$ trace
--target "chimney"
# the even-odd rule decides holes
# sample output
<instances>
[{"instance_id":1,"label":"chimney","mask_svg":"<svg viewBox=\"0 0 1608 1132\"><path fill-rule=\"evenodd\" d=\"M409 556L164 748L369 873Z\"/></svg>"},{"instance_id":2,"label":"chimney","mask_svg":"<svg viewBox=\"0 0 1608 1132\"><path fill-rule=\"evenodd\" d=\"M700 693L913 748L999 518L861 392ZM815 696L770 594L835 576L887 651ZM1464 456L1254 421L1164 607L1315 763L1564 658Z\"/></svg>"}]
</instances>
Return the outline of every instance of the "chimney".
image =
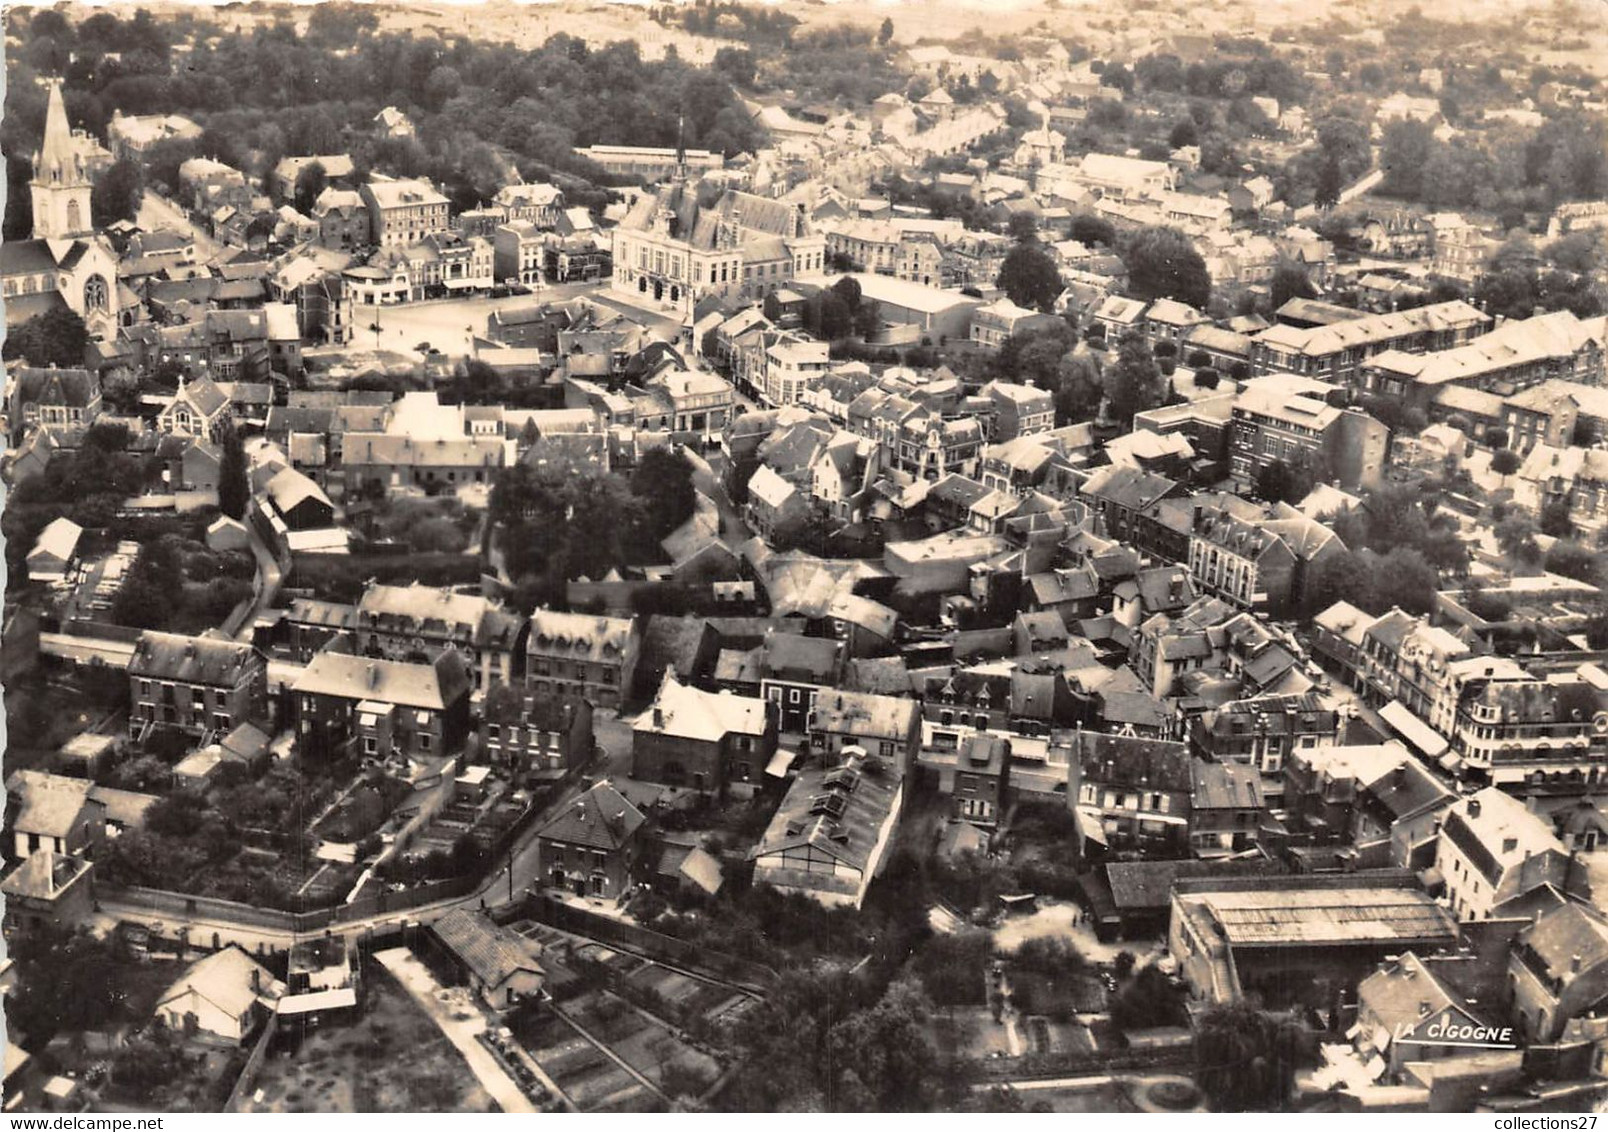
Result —
<instances>
[{"instance_id":1,"label":"chimney","mask_svg":"<svg viewBox=\"0 0 1608 1132\"><path fill-rule=\"evenodd\" d=\"M374 689L378 687L380 680L380 675L378 667L376 663L370 662L367 667L368 685L370 689Z\"/></svg>"},{"instance_id":2,"label":"chimney","mask_svg":"<svg viewBox=\"0 0 1608 1132\"><path fill-rule=\"evenodd\" d=\"M1404 785L1407 773L1407 766L1405 762L1401 762L1395 768L1393 778L1394 785L1397 787Z\"/></svg>"},{"instance_id":3,"label":"chimney","mask_svg":"<svg viewBox=\"0 0 1608 1132\"><path fill-rule=\"evenodd\" d=\"M665 719L662 707L656 705L653 710L653 725L656 730L663 730L665 723Z\"/></svg>"},{"instance_id":4,"label":"chimney","mask_svg":"<svg viewBox=\"0 0 1608 1132\"><path fill-rule=\"evenodd\" d=\"M1469 800L1468 804L1467 813L1470 818L1478 818L1480 815L1480 801L1476 798Z\"/></svg>"},{"instance_id":5,"label":"chimney","mask_svg":"<svg viewBox=\"0 0 1608 1132\"><path fill-rule=\"evenodd\" d=\"M1580 954L1576 953L1571 956L1570 967L1571 973L1576 974L1580 972L1582 965L1582 958Z\"/></svg>"}]
</instances>

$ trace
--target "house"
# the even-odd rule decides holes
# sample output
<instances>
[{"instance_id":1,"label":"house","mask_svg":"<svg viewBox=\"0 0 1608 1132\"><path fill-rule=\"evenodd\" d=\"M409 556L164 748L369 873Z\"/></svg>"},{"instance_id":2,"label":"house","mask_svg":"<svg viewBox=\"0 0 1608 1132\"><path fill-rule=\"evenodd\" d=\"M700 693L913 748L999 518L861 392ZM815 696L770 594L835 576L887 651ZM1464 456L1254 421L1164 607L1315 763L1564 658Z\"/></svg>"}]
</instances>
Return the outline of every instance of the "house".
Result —
<instances>
[{"instance_id":1,"label":"house","mask_svg":"<svg viewBox=\"0 0 1608 1132\"><path fill-rule=\"evenodd\" d=\"M1339 384L1362 385L1364 368L1374 357L1395 349L1413 354L1447 350L1467 343L1490 329L1492 318L1459 299L1403 311L1349 317L1322 325L1303 328L1281 322L1257 334L1252 341L1252 367L1254 374L1293 373Z\"/></svg>"},{"instance_id":2,"label":"house","mask_svg":"<svg viewBox=\"0 0 1608 1132\"><path fill-rule=\"evenodd\" d=\"M578 895L618 899L627 893L642 850L639 835L646 822L645 816L607 781L599 782L560 809L557 814L537 830L538 873L551 887L571 891Z\"/></svg>"},{"instance_id":3,"label":"house","mask_svg":"<svg viewBox=\"0 0 1608 1132\"><path fill-rule=\"evenodd\" d=\"M1314 692L1295 695L1275 695L1233 700L1194 716L1190 722L1190 740L1198 752L1214 761L1242 763L1255 769L1262 776L1264 791L1274 804L1283 800L1285 763L1298 751L1308 751L1335 743L1338 733L1338 712Z\"/></svg>"},{"instance_id":4,"label":"house","mask_svg":"<svg viewBox=\"0 0 1608 1132\"><path fill-rule=\"evenodd\" d=\"M1512 995L1512 1014L1524 1039L1531 1044L1565 1041L1572 1022L1582 1019L1600 1020L1608 1008L1608 917L1592 905L1570 900L1542 912L1515 938L1508 964L1509 989Z\"/></svg>"},{"instance_id":5,"label":"house","mask_svg":"<svg viewBox=\"0 0 1608 1132\"><path fill-rule=\"evenodd\" d=\"M812 749L840 758L849 748L858 748L885 761L901 775L913 765L920 745L921 727L921 708L913 699L837 689L818 696L807 720L807 731Z\"/></svg>"},{"instance_id":6,"label":"house","mask_svg":"<svg viewBox=\"0 0 1608 1132\"><path fill-rule=\"evenodd\" d=\"M353 631L358 653L400 660L427 660L444 649L456 649L467 660L474 689L480 695L494 683L512 684L518 666L524 662L526 621L486 598L415 583L403 587L370 583L357 603Z\"/></svg>"},{"instance_id":7,"label":"house","mask_svg":"<svg viewBox=\"0 0 1608 1132\"><path fill-rule=\"evenodd\" d=\"M1362 409L1333 407L1315 393L1293 392L1294 382L1270 386L1251 385L1235 399L1231 413L1230 444L1230 470L1238 484L1254 487L1263 468L1277 462L1291 468L1305 466L1318 470L1319 477L1349 491L1375 490L1382 482L1391 430Z\"/></svg>"},{"instance_id":8,"label":"house","mask_svg":"<svg viewBox=\"0 0 1608 1132\"><path fill-rule=\"evenodd\" d=\"M579 696L597 707L617 708L631 689L642 644L634 619L568 613L539 608L532 613L527 640L525 689L538 694Z\"/></svg>"},{"instance_id":9,"label":"house","mask_svg":"<svg viewBox=\"0 0 1608 1132\"><path fill-rule=\"evenodd\" d=\"M155 1020L180 1035L215 1039L231 1045L244 1045L259 1024L274 1012L276 1002L284 994L285 986L237 945L232 945L194 962L156 1001Z\"/></svg>"},{"instance_id":10,"label":"house","mask_svg":"<svg viewBox=\"0 0 1608 1132\"><path fill-rule=\"evenodd\" d=\"M88 855L103 834L105 822L105 806L94 797L94 784L87 780L20 768L6 779L7 802L6 815L12 838L11 858L23 860L40 851L75 857Z\"/></svg>"},{"instance_id":11,"label":"house","mask_svg":"<svg viewBox=\"0 0 1608 1132\"><path fill-rule=\"evenodd\" d=\"M1393 1081L1411 1064L1465 1055L1468 1046L1447 1036L1461 1032L1501 1032L1474 1012L1474 1005L1430 964L1409 950L1381 966L1358 985L1356 1025L1358 1053L1367 1061L1376 1056L1385 1060L1387 1081Z\"/></svg>"},{"instance_id":12,"label":"house","mask_svg":"<svg viewBox=\"0 0 1608 1132\"><path fill-rule=\"evenodd\" d=\"M48 849L42 849L30 855L0 883L0 896L4 896L4 926L9 938L15 941L20 933L43 928L72 929L92 916L94 911L92 863L83 857L64 854Z\"/></svg>"},{"instance_id":13,"label":"house","mask_svg":"<svg viewBox=\"0 0 1608 1132\"><path fill-rule=\"evenodd\" d=\"M586 766L594 753L593 706L581 697L542 697L521 691L517 686L493 682L485 695L480 729L481 751L491 765L545 781L561 779L571 771Z\"/></svg>"},{"instance_id":14,"label":"house","mask_svg":"<svg viewBox=\"0 0 1608 1132\"><path fill-rule=\"evenodd\" d=\"M153 146L166 141L192 141L203 135L202 127L181 115L125 115L117 109L107 125L108 148L117 156L140 157Z\"/></svg>"},{"instance_id":15,"label":"house","mask_svg":"<svg viewBox=\"0 0 1608 1132\"><path fill-rule=\"evenodd\" d=\"M754 881L788 892L799 893L829 907L861 907L870 884L880 870L903 806L903 780L885 760L856 752L841 761L828 756L826 765L808 765L799 773L750 856L754 864Z\"/></svg>"},{"instance_id":16,"label":"house","mask_svg":"<svg viewBox=\"0 0 1608 1132\"><path fill-rule=\"evenodd\" d=\"M1003 296L992 303L979 307L972 311L970 339L975 345L990 349L999 349L1011 337L1038 327L1052 324L1057 317L1019 306Z\"/></svg>"},{"instance_id":17,"label":"house","mask_svg":"<svg viewBox=\"0 0 1608 1132\"><path fill-rule=\"evenodd\" d=\"M724 692L708 692L682 683L668 669L651 706L639 716L632 730L632 778L719 794L731 789L749 794L763 784L763 773L777 746L776 716L761 699Z\"/></svg>"},{"instance_id":18,"label":"house","mask_svg":"<svg viewBox=\"0 0 1608 1132\"><path fill-rule=\"evenodd\" d=\"M983 387L981 394L989 399L993 419L991 433L992 440L997 443L1012 441L1022 437L1051 432L1054 428L1055 412L1053 396L1049 391L1023 384L995 380Z\"/></svg>"},{"instance_id":19,"label":"house","mask_svg":"<svg viewBox=\"0 0 1608 1132\"><path fill-rule=\"evenodd\" d=\"M1198 589L1245 609L1282 611L1299 604L1304 594L1306 578L1316 562L1343 552L1344 546L1328 527L1302 517L1267 519L1230 504L1226 506L1201 505L1196 511L1189 552L1190 573Z\"/></svg>"},{"instance_id":20,"label":"house","mask_svg":"<svg viewBox=\"0 0 1608 1132\"><path fill-rule=\"evenodd\" d=\"M12 444L19 444L26 434L41 425L59 428L76 428L93 424L103 408L101 382L86 369L49 367L41 368L20 366L11 375L8 408Z\"/></svg>"},{"instance_id":21,"label":"house","mask_svg":"<svg viewBox=\"0 0 1608 1132\"><path fill-rule=\"evenodd\" d=\"M403 248L417 244L428 235L448 233L449 200L426 181L414 179L391 180L372 177L359 191L369 215L370 227L370 243L382 249Z\"/></svg>"},{"instance_id":22,"label":"house","mask_svg":"<svg viewBox=\"0 0 1608 1132\"><path fill-rule=\"evenodd\" d=\"M41 531L26 559L29 580L42 583L60 582L67 576L76 561L78 545L83 532L81 527L65 517L57 517Z\"/></svg>"},{"instance_id":23,"label":"house","mask_svg":"<svg viewBox=\"0 0 1608 1132\"><path fill-rule=\"evenodd\" d=\"M393 105L389 105L378 111L373 120L377 131L382 137L394 140L412 138L416 132L416 127L408 115Z\"/></svg>"},{"instance_id":24,"label":"house","mask_svg":"<svg viewBox=\"0 0 1608 1132\"><path fill-rule=\"evenodd\" d=\"M1260 827L1265 807L1261 772L1257 767L1238 762L1209 762L1195 758L1191 763L1193 786L1190 810L1190 843L1195 855L1204 858L1239 853L1256 846L1260 839Z\"/></svg>"},{"instance_id":25,"label":"house","mask_svg":"<svg viewBox=\"0 0 1608 1132\"><path fill-rule=\"evenodd\" d=\"M809 498L792 483L783 478L768 465L761 465L749 480L745 516L754 530L769 541L774 541L779 533L787 531L801 521L810 512Z\"/></svg>"},{"instance_id":26,"label":"house","mask_svg":"<svg viewBox=\"0 0 1608 1132\"><path fill-rule=\"evenodd\" d=\"M924 749L920 757L921 766L938 771L940 792L951 798L951 815L954 819L992 829L1005 815L1011 756L1011 738L997 734L972 733L959 740L953 749L945 750Z\"/></svg>"},{"instance_id":27,"label":"house","mask_svg":"<svg viewBox=\"0 0 1608 1132\"><path fill-rule=\"evenodd\" d=\"M1068 796L1083 829L1085 840L1115 851L1141 850L1154 855L1187 855L1190 850L1190 811L1194 788L1192 760L1186 745L1181 743L1078 731L1074 734L1068 772Z\"/></svg>"},{"instance_id":28,"label":"house","mask_svg":"<svg viewBox=\"0 0 1608 1132\"><path fill-rule=\"evenodd\" d=\"M746 653L734 653L752 674L746 686L729 685L736 692L750 691L774 707L780 731L803 732L820 691L839 685L842 678L847 649L843 641L788 632L768 631L762 643Z\"/></svg>"},{"instance_id":29,"label":"house","mask_svg":"<svg viewBox=\"0 0 1608 1132\"><path fill-rule=\"evenodd\" d=\"M363 756L383 760L398 756L421 761L457 753L469 733L470 681L465 661L455 650L444 651L429 663L413 663L365 657L329 650L316 654L289 688L298 738L305 751L334 758L346 747Z\"/></svg>"},{"instance_id":30,"label":"house","mask_svg":"<svg viewBox=\"0 0 1608 1132\"><path fill-rule=\"evenodd\" d=\"M1450 807L1440 829L1435 867L1445 882L1447 899L1459 921L1489 919L1495 907L1545 883L1563 892L1577 886L1581 878L1574 877L1575 863L1546 820L1528 809L1524 803L1496 787L1488 787Z\"/></svg>"},{"instance_id":31,"label":"house","mask_svg":"<svg viewBox=\"0 0 1608 1132\"><path fill-rule=\"evenodd\" d=\"M1418 887L1414 875L1398 869L1328 875L1180 878L1174 883L1167 949L1197 1000L1222 1006L1259 993L1270 1009L1293 1002L1318 1006L1332 1001L1332 996L1354 986L1388 956L1398 956L1408 950L1431 950L1455 943L1458 929L1446 910Z\"/></svg>"},{"instance_id":32,"label":"house","mask_svg":"<svg viewBox=\"0 0 1608 1132\"><path fill-rule=\"evenodd\" d=\"M267 703L266 659L251 646L225 638L205 635L196 637L148 630L138 637L128 667L131 699L129 735L140 740L154 728L176 729L197 737L225 733L243 723L265 718Z\"/></svg>"},{"instance_id":33,"label":"house","mask_svg":"<svg viewBox=\"0 0 1608 1132\"><path fill-rule=\"evenodd\" d=\"M483 911L459 907L432 923L430 930L454 962L467 985L492 1009L502 1011L536 999L545 984L546 972L533 952L534 945L510 929L497 924Z\"/></svg>"}]
</instances>

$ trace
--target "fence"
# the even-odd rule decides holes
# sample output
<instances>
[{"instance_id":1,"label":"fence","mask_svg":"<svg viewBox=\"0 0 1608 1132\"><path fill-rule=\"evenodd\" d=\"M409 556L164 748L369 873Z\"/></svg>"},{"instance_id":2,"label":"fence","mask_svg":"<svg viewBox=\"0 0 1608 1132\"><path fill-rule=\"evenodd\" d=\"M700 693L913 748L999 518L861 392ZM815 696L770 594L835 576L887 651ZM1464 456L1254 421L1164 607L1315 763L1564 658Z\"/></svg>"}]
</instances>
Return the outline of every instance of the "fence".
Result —
<instances>
[{"instance_id":1,"label":"fence","mask_svg":"<svg viewBox=\"0 0 1608 1132\"><path fill-rule=\"evenodd\" d=\"M699 946L683 940L556 901L544 895L531 895L518 909L519 914L560 929L640 952L698 973L708 973L712 978L735 983L764 994L777 978L776 973L764 965Z\"/></svg>"},{"instance_id":2,"label":"fence","mask_svg":"<svg viewBox=\"0 0 1608 1132\"><path fill-rule=\"evenodd\" d=\"M1176 1069L1192 1066L1196 1060L1192 1043L1188 1046L1155 1049L1072 1052L1057 1054L1030 1054L1015 1058L1005 1057L971 1061L965 1066L969 1076L977 1083L997 1082L1119 1072L1148 1072L1160 1069Z\"/></svg>"},{"instance_id":3,"label":"fence","mask_svg":"<svg viewBox=\"0 0 1608 1132\"><path fill-rule=\"evenodd\" d=\"M413 886L401 892L382 890L339 907L300 912L266 908L216 898L141 887L100 886L100 901L186 921L211 921L235 927L259 928L289 934L305 934L340 928L381 914L406 912L444 901L464 897L476 892L483 878L476 876L460 876Z\"/></svg>"},{"instance_id":4,"label":"fence","mask_svg":"<svg viewBox=\"0 0 1608 1132\"><path fill-rule=\"evenodd\" d=\"M277 1011L265 1024L223 1108L225 1112L236 1113L255 1082L277 1029L278 1018Z\"/></svg>"}]
</instances>

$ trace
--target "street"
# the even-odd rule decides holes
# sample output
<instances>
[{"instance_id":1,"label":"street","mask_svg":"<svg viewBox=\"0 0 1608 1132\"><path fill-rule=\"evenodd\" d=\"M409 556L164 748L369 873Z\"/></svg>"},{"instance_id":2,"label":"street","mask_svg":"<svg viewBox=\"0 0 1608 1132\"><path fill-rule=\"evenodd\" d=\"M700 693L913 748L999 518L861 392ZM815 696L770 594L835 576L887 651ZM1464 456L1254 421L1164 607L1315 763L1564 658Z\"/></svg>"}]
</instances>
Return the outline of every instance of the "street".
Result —
<instances>
[{"instance_id":1,"label":"street","mask_svg":"<svg viewBox=\"0 0 1608 1132\"><path fill-rule=\"evenodd\" d=\"M172 201L151 190L142 193L141 202L136 214L136 222L142 230L154 232L163 229L187 234L194 239L197 263L207 263L219 259L224 251L224 247L191 221L185 213Z\"/></svg>"}]
</instances>

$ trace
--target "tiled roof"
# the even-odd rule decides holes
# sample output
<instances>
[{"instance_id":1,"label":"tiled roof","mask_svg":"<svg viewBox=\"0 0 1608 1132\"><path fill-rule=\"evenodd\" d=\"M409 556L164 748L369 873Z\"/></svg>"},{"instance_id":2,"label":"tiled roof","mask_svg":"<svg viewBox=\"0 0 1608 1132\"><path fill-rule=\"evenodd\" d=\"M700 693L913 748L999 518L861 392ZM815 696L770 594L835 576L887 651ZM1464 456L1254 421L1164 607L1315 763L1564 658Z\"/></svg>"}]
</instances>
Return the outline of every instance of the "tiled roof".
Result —
<instances>
[{"instance_id":1,"label":"tiled roof","mask_svg":"<svg viewBox=\"0 0 1608 1132\"><path fill-rule=\"evenodd\" d=\"M599 782L565 806L539 830L538 836L544 839L613 852L627 845L646 821L646 816L608 782Z\"/></svg>"}]
</instances>

